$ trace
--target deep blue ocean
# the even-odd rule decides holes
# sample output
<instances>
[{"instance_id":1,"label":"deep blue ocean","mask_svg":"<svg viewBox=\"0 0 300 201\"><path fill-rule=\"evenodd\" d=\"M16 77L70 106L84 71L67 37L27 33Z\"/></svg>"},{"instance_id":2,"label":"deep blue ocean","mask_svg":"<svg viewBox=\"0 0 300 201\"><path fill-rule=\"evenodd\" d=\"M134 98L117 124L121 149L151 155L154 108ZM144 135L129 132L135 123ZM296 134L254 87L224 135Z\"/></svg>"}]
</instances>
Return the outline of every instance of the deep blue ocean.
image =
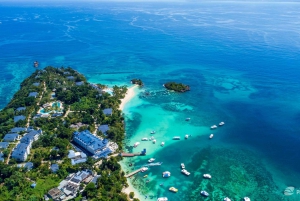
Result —
<instances>
[{"instance_id":1,"label":"deep blue ocean","mask_svg":"<svg viewBox=\"0 0 300 201\"><path fill-rule=\"evenodd\" d=\"M221 2L181 3L41 3L0 3L0 108L4 107L19 88L19 84L34 71L33 62L38 60L41 68L48 66L69 66L86 75L89 81L113 85L130 85L130 78L141 78L146 85L139 95L140 105L129 110L127 128L128 138L136 136L142 120L152 113L154 119L164 122L164 130L174 126L174 122L190 117L189 127L184 128L183 121L175 126L195 132L199 127L199 133L194 133L191 139L174 143L152 153L165 164L164 169L152 170L158 174L167 169L174 172L172 184L180 190L177 194L172 194L154 182L146 185L135 186L144 195L152 195L153 200L158 196L166 196L171 200L221 200L227 196L236 201L247 195L254 201L300 200L300 194L295 193L300 186L300 3L261 3ZM166 94L161 85L168 81L176 81L191 85L191 91L183 94ZM174 171L184 159L186 165L193 174L189 177L183 177ZM226 125L216 130L213 141L208 141L209 127L224 120ZM285 196L282 191L289 186L296 187L292 196ZM210 172L213 177L210 181L201 179L204 172ZM200 190L206 190L211 194L207 199L199 195ZM173 115L171 121L160 114ZM146 159L137 159L136 164L143 164ZM152 93L150 97L144 95L144 90Z\"/></svg>"}]
</instances>

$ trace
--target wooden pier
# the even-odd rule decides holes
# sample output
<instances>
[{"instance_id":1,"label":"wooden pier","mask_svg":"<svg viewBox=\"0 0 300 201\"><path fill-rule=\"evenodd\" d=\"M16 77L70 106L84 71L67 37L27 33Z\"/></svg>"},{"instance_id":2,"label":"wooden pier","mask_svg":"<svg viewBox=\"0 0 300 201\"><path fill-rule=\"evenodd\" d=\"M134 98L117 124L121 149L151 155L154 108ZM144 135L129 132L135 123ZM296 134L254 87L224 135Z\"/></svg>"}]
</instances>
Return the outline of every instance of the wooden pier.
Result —
<instances>
[{"instance_id":1,"label":"wooden pier","mask_svg":"<svg viewBox=\"0 0 300 201\"><path fill-rule=\"evenodd\" d=\"M139 168L141 169L135 170L135 171L130 173L124 176L127 177L125 178L130 177L140 172L143 168Z\"/></svg>"}]
</instances>

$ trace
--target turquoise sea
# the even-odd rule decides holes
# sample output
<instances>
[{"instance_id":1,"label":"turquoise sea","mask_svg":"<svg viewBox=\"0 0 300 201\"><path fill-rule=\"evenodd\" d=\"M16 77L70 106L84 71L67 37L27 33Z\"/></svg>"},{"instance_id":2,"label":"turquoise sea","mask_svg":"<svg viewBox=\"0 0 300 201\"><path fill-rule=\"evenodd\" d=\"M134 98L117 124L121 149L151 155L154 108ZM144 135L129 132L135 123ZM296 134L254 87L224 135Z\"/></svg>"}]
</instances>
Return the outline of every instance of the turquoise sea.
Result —
<instances>
[{"instance_id":1,"label":"turquoise sea","mask_svg":"<svg viewBox=\"0 0 300 201\"><path fill-rule=\"evenodd\" d=\"M38 60L42 69L48 65L57 66L70 66L85 74L90 82L111 85L130 85L130 78L141 78L145 84L144 88L136 90L137 96L125 106L124 113L126 120L126 152L138 152L146 148L147 156L125 159L122 163L125 171L140 168L152 157L158 162L164 162L161 166L152 167L145 173L139 173L136 177L129 180L140 194L140 200L155 200L159 197L168 197L170 201L222 200L227 196L235 201L240 201L245 195L255 201L300 200L300 196L297 192L300 188L300 83L300 2L260 2L145 3L12 3L1 3L0 4L0 108L4 107L18 89L21 81L35 71L33 62ZM183 94L168 92L161 86L168 81L176 81L191 85L191 91ZM153 135L158 143L142 142L141 138L151 136L152 129L157 132ZM180 163L184 163L191 175L188 177L180 173ZM295 188L293 195L287 196L282 193L288 185ZM209 127L222 121L226 122L224 126L211 131ZM171 177L166 179L161 177L162 171L171 171ZM200 196L200 190L206 190L210 195L207 199ZM179 189L178 193L172 193L167 190L171 185ZM212 174L212 179L208 180L201 178L204 173ZM181 136L181 140L175 141L171 139L175 136ZM137 149L131 146L136 142L141 142ZM187 141L183 139L186 134L192 135ZM214 133L214 138L209 140L210 133ZM161 141L165 141L165 147L160 146ZM129 163L133 163L134 167L129 167ZM188 116L191 120L185 121Z\"/></svg>"}]
</instances>

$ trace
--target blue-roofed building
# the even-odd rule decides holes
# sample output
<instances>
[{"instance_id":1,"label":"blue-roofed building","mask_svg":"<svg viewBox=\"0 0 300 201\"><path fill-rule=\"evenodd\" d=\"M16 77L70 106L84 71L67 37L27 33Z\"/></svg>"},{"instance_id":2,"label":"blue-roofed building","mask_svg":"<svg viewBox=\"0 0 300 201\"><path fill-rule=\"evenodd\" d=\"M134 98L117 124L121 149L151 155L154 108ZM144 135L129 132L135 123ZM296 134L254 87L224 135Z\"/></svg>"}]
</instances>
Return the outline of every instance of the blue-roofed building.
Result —
<instances>
[{"instance_id":1,"label":"blue-roofed building","mask_svg":"<svg viewBox=\"0 0 300 201\"><path fill-rule=\"evenodd\" d=\"M52 164L50 167L51 171L54 173L56 173L59 169L59 168L58 164Z\"/></svg>"},{"instance_id":2,"label":"blue-roofed building","mask_svg":"<svg viewBox=\"0 0 300 201\"><path fill-rule=\"evenodd\" d=\"M10 132L15 133L26 132L27 130L27 128L23 127L16 127L12 128Z\"/></svg>"},{"instance_id":3,"label":"blue-roofed building","mask_svg":"<svg viewBox=\"0 0 300 201\"><path fill-rule=\"evenodd\" d=\"M35 188L36 187L36 183L32 183L31 186L31 188Z\"/></svg>"},{"instance_id":4,"label":"blue-roofed building","mask_svg":"<svg viewBox=\"0 0 300 201\"><path fill-rule=\"evenodd\" d=\"M33 163L31 162L27 162L24 166L24 168L28 169L26 170L31 170L33 167Z\"/></svg>"},{"instance_id":5,"label":"blue-roofed building","mask_svg":"<svg viewBox=\"0 0 300 201\"><path fill-rule=\"evenodd\" d=\"M37 87L41 84L39 82L37 82L33 83L33 85Z\"/></svg>"},{"instance_id":6,"label":"blue-roofed building","mask_svg":"<svg viewBox=\"0 0 300 201\"><path fill-rule=\"evenodd\" d=\"M18 112L20 112L26 110L26 107L20 107L15 110Z\"/></svg>"},{"instance_id":7,"label":"blue-roofed building","mask_svg":"<svg viewBox=\"0 0 300 201\"><path fill-rule=\"evenodd\" d=\"M67 75L71 73L67 71L62 74Z\"/></svg>"},{"instance_id":8,"label":"blue-roofed building","mask_svg":"<svg viewBox=\"0 0 300 201\"><path fill-rule=\"evenodd\" d=\"M32 97L36 98L38 95L38 93L36 92L30 92L28 97Z\"/></svg>"},{"instance_id":9,"label":"blue-roofed building","mask_svg":"<svg viewBox=\"0 0 300 201\"><path fill-rule=\"evenodd\" d=\"M67 79L70 80L74 80L76 78L73 76L68 76Z\"/></svg>"},{"instance_id":10,"label":"blue-roofed building","mask_svg":"<svg viewBox=\"0 0 300 201\"><path fill-rule=\"evenodd\" d=\"M11 157L19 161L26 161L26 160L28 156L29 153L30 155L30 148L28 144L23 143L19 143L13 151L11 155Z\"/></svg>"},{"instance_id":11,"label":"blue-roofed building","mask_svg":"<svg viewBox=\"0 0 300 201\"><path fill-rule=\"evenodd\" d=\"M112 115L113 110L111 109L113 108L107 108L103 110L103 113L106 115Z\"/></svg>"},{"instance_id":12,"label":"blue-roofed building","mask_svg":"<svg viewBox=\"0 0 300 201\"><path fill-rule=\"evenodd\" d=\"M20 142L30 145L30 148L32 143L32 142L36 141L42 133L42 130L33 130L31 131L27 134L21 138Z\"/></svg>"},{"instance_id":13,"label":"blue-roofed building","mask_svg":"<svg viewBox=\"0 0 300 201\"><path fill-rule=\"evenodd\" d=\"M7 149L9 145L9 143L7 142L0 142L0 149Z\"/></svg>"},{"instance_id":14,"label":"blue-roofed building","mask_svg":"<svg viewBox=\"0 0 300 201\"><path fill-rule=\"evenodd\" d=\"M14 121L15 123L21 120L25 120L27 118L23 115L18 115L20 116L14 116Z\"/></svg>"},{"instance_id":15,"label":"blue-roofed building","mask_svg":"<svg viewBox=\"0 0 300 201\"><path fill-rule=\"evenodd\" d=\"M84 84L84 82L82 81L74 83L78 86L80 86Z\"/></svg>"},{"instance_id":16,"label":"blue-roofed building","mask_svg":"<svg viewBox=\"0 0 300 201\"><path fill-rule=\"evenodd\" d=\"M83 148L88 152L92 154L94 158L104 157L107 156L108 153L111 153L111 150L107 147L108 143L108 140L104 139L105 140L102 140L96 136L95 136L87 130L80 132L74 132L73 139L74 143L75 142Z\"/></svg>"},{"instance_id":17,"label":"blue-roofed building","mask_svg":"<svg viewBox=\"0 0 300 201\"><path fill-rule=\"evenodd\" d=\"M1 151L0 153L0 161L3 162L4 162L4 155Z\"/></svg>"},{"instance_id":18,"label":"blue-roofed building","mask_svg":"<svg viewBox=\"0 0 300 201\"><path fill-rule=\"evenodd\" d=\"M109 127L106 123L105 125L101 125L98 127L98 131L101 131L105 136L106 134L106 133L109 129Z\"/></svg>"},{"instance_id":19,"label":"blue-roofed building","mask_svg":"<svg viewBox=\"0 0 300 201\"><path fill-rule=\"evenodd\" d=\"M12 142L19 139L19 135L16 133L9 133L5 135L3 139L4 142Z\"/></svg>"}]
</instances>

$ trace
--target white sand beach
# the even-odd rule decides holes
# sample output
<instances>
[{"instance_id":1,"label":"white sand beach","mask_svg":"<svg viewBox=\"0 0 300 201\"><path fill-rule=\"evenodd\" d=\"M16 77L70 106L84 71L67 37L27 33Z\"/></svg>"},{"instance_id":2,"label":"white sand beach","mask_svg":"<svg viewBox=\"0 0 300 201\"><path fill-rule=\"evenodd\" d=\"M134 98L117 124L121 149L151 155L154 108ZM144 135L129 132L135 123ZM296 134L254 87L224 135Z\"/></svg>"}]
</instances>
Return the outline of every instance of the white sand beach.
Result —
<instances>
[{"instance_id":1,"label":"white sand beach","mask_svg":"<svg viewBox=\"0 0 300 201\"><path fill-rule=\"evenodd\" d=\"M125 105L126 105L126 103L132 99L135 95L135 91L134 90L137 86L138 88L138 85L134 85L134 86L128 88L127 92L124 98L122 100L121 98L121 103L119 107L120 110L123 110Z\"/></svg>"}]
</instances>

